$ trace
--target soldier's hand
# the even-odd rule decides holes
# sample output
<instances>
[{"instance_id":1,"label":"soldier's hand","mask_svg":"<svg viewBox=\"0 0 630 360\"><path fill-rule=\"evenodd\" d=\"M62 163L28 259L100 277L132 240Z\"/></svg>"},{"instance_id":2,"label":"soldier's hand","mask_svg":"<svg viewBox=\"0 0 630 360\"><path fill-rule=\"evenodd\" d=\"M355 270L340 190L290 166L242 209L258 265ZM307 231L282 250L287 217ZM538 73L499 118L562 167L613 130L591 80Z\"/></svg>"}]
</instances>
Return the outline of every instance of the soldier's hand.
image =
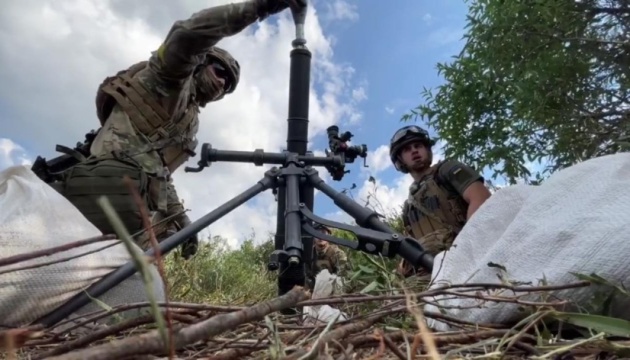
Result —
<instances>
[{"instance_id":1,"label":"soldier's hand","mask_svg":"<svg viewBox=\"0 0 630 360\"><path fill-rule=\"evenodd\" d=\"M198 247L198 239L197 235L192 236L194 237L189 238L186 242L181 245L181 254L184 259L187 260L189 259L197 253Z\"/></svg>"},{"instance_id":2,"label":"soldier's hand","mask_svg":"<svg viewBox=\"0 0 630 360\"><path fill-rule=\"evenodd\" d=\"M197 233L188 239L182 244L180 245L181 251L181 256L187 260L197 253L198 247L198 238ZM183 215L178 222L182 229L191 224L190 220L187 215Z\"/></svg>"},{"instance_id":3,"label":"soldier's hand","mask_svg":"<svg viewBox=\"0 0 630 360\"><path fill-rule=\"evenodd\" d=\"M271 15L279 13L283 11L288 8L298 10L306 7L306 0L255 0L258 6L258 15L261 20Z\"/></svg>"}]
</instances>

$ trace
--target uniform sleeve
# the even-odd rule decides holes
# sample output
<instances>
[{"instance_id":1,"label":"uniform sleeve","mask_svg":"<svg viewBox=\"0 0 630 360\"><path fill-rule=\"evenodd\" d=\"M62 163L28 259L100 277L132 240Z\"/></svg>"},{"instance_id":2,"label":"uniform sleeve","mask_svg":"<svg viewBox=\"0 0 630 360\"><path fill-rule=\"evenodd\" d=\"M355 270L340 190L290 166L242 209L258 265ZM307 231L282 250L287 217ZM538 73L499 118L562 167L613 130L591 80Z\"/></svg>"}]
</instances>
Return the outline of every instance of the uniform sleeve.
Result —
<instances>
[{"instance_id":1,"label":"uniform sleeve","mask_svg":"<svg viewBox=\"0 0 630 360\"><path fill-rule=\"evenodd\" d=\"M217 6L205 9L192 15L189 19L176 21L171 28L166 38L160 47L152 56L149 62L149 67L157 78L167 87L178 87L192 74L195 68L201 61L203 55L223 38L237 34L258 19L256 1L247 1L239 3Z\"/></svg>"},{"instance_id":2,"label":"uniform sleeve","mask_svg":"<svg viewBox=\"0 0 630 360\"><path fill-rule=\"evenodd\" d=\"M462 196L464 192L472 183L479 181L483 182L484 178L476 171L471 167L458 161L452 160L447 160L439 167L439 176L446 181Z\"/></svg>"},{"instance_id":3,"label":"uniform sleeve","mask_svg":"<svg viewBox=\"0 0 630 360\"><path fill-rule=\"evenodd\" d=\"M167 185L167 216L171 216L184 211L184 208L179 198L175 187L173 183L171 178ZM178 219L179 217L174 218Z\"/></svg>"},{"instance_id":4,"label":"uniform sleeve","mask_svg":"<svg viewBox=\"0 0 630 360\"><path fill-rule=\"evenodd\" d=\"M342 249L338 248L336 250L336 260L337 274L340 276L344 276L345 274L348 270L348 261L347 257L345 253Z\"/></svg>"},{"instance_id":5,"label":"uniform sleeve","mask_svg":"<svg viewBox=\"0 0 630 360\"><path fill-rule=\"evenodd\" d=\"M409 236L413 236L412 234L411 225L409 221L409 218L407 214L410 208L409 201L405 200L403 204L401 216L402 218L403 231L403 235Z\"/></svg>"}]
</instances>

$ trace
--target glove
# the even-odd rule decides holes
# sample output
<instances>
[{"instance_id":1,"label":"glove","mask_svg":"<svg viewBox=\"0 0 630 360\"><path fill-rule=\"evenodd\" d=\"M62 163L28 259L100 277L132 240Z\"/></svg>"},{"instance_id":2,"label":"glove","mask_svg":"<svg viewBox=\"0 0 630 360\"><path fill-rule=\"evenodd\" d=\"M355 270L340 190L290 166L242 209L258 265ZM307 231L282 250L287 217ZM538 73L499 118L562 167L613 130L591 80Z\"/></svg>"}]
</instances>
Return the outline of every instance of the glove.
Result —
<instances>
[{"instance_id":1,"label":"glove","mask_svg":"<svg viewBox=\"0 0 630 360\"><path fill-rule=\"evenodd\" d=\"M306 0L255 0L256 2L258 11L257 12L260 20L264 19L271 15L279 13L288 8L291 8L297 10L306 7Z\"/></svg>"},{"instance_id":2,"label":"glove","mask_svg":"<svg viewBox=\"0 0 630 360\"><path fill-rule=\"evenodd\" d=\"M192 236L182 244L180 245L181 251L181 256L186 260L190 259L194 255L197 253L198 247L198 238L197 234ZM191 224L191 220L185 214L178 222L182 229L187 226Z\"/></svg>"}]
</instances>

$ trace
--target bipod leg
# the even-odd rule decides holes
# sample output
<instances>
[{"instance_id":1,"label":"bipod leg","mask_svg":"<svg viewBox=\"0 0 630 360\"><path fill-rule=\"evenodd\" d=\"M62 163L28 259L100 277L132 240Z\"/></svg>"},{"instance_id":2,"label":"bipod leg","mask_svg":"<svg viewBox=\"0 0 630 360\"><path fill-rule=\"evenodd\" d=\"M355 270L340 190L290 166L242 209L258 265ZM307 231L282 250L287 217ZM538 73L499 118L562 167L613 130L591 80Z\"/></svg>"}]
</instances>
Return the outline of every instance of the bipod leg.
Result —
<instances>
[{"instance_id":1,"label":"bipod leg","mask_svg":"<svg viewBox=\"0 0 630 360\"><path fill-rule=\"evenodd\" d=\"M176 233L163 241L159 245L160 254L164 255L186 241L190 237L226 215L246 202L259 194L276 185L276 178L280 171L276 167L265 173L265 176L258 183L221 205L211 212ZM51 327L64 319L84 306L91 302L91 298L96 298L113 288L134 274L137 270L134 261L129 262L116 269L92 285L86 290L79 293L63 304L51 312L33 322L33 325L40 324L46 327ZM144 253L145 256L150 257L154 256L154 249L151 248Z\"/></svg>"}]
</instances>

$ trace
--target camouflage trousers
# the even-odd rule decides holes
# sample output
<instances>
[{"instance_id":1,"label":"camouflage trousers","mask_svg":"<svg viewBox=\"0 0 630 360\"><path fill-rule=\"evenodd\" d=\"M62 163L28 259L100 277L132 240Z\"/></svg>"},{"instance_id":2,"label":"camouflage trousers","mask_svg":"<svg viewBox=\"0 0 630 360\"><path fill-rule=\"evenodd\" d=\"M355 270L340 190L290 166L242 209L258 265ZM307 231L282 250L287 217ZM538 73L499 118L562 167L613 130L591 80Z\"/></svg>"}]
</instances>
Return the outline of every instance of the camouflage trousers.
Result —
<instances>
[{"instance_id":1,"label":"camouflage trousers","mask_svg":"<svg viewBox=\"0 0 630 360\"><path fill-rule=\"evenodd\" d=\"M161 211L152 211L149 217L150 225L153 231L153 235L155 236L157 243L159 243L175 233L178 229L173 222L166 219ZM134 237L135 242L143 251L147 251L148 249L153 247L151 237L151 233L145 229L141 229L139 234Z\"/></svg>"}]
</instances>

